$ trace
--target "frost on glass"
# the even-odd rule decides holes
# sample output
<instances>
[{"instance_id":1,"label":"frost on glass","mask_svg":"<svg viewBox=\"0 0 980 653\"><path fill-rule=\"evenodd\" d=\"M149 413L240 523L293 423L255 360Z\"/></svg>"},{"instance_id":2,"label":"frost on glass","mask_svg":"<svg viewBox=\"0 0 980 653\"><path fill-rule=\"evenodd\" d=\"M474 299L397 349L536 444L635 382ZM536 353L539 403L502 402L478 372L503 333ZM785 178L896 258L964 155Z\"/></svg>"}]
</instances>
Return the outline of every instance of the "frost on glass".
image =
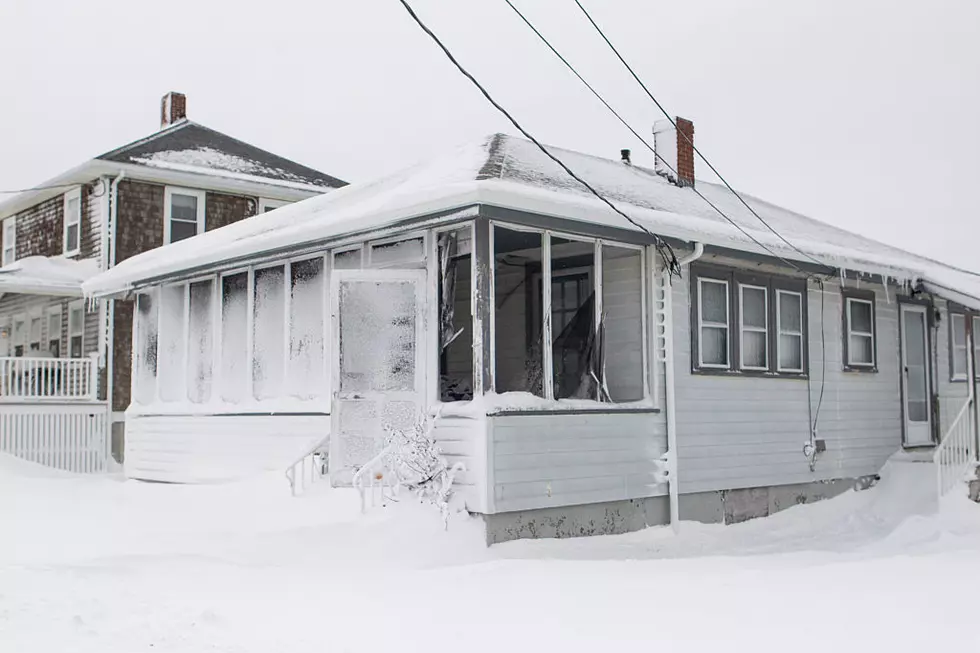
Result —
<instances>
[{"instance_id":1,"label":"frost on glass","mask_svg":"<svg viewBox=\"0 0 980 653\"><path fill-rule=\"evenodd\" d=\"M407 281L400 282L365 280L349 280L340 284L339 298L340 360L340 392L347 393L395 391L411 391L415 389L416 305L415 284Z\"/></svg>"},{"instance_id":2,"label":"frost on glass","mask_svg":"<svg viewBox=\"0 0 980 653\"><path fill-rule=\"evenodd\" d=\"M439 291L440 317L440 398L443 402L469 400L473 397L473 319L471 307L471 275L470 228L466 228L440 234L439 245L440 277Z\"/></svg>"},{"instance_id":3,"label":"frost on glass","mask_svg":"<svg viewBox=\"0 0 980 653\"><path fill-rule=\"evenodd\" d=\"M353 269L361 269L362 265L362 248L336 252L333 257L333 268L338 270Z\"/></svg>"},{"instance_id":4,"label":"frost on glass","mask_svg":"<svg viewBox=\"0 0 980 653\"><path fill-rule=\"evenodd\" d=\"M307 399L326 395L326 377L324 365L324 267L322 257L291 264L291 280L289 364L287 384L290 396Z\"/></svg>"},{"instance_id":5,"label":"frost on glass","mask_svg":"<svg viewBox=\"0 0 980 653\"><path fill-rule=\"evenodd\" d=\"M213 363L213 281L208 280L190 284L189 289L188 378L188 397L192 402L201 403L209 401L212 393Z\"/></svg>"},{"instance_id":6,"label":"frost on glass","mask_svg":"<svg viewBox=\"0 0 980 653\"><path fill-rule=\"evenodd\" d=\"M615 402L637 401L643 398L644 386L643 380L642 255L640 250L623 248L604 244L602 248L602 319L604 339L605 383L609 398Z\"/></svg>"},{"instance_id":7,"label":"frost on glass","mask_svg":"<svg viewBox=\"0 0 980 653\"><path fill-rule=\"evenodd\" d=\"M494 330L495 370L494 375L496 392L525 391L540 397L544 395L543 391L542 320L533 319L534 306L539 311L543 303L540 279L542 260L542 234L516 231L496 226L493 231L494 253Z\"/></svg>"},{"instance_id":8,"label":"frost on glass","mask_svg":"<svg viewBox=\"0 0 980 653\"><path fill-rule=\"evenodd\" d=\"M927 362L925 351L925 334L924 314L917 312L910 311L903 314L903 328L906 347L905 359L906 375L906 396L908 419L912 422L928 422L928 397Z\"/></svg>"},{"instance_id":9,"label":"frost on glass","mask_svg":"<svg viewBox=\"0 0 980 653\"><path fill-rule=\"evenodd\" d=\"M285 268L281 266L259 269L254 272L253 335L252 377L254 397L258 400L281 396L284 379L285 362Z\"/></svg>"},{"instance_id":10,"label":"frost on glass","mask_svg":"<svg viewBox=\"0 0 980 653\"><path fill-rule=\"evenodd\" d=\"M160 328L158 348L159 353L158 364L158 385L160 398L164 401L182 401L186 398L184 362L185 331L185 306L184 297L185 285L163 286L160 291Z\"/></svg>"},{"instance_id":11,"label":"frost on glass","mask_svg":"<svg viewBox=\"0 0 980 653\"><path fill-rule=\"evenodd\" d=\"M220 383L222 400L231 403L239 403L247 398L247 386L249 373L247 343L248 309L247 289L248 285L247 273L242 272L237 274L229 275L222 278L221 320L221 366Z\"/></svg>"},{"instance_id":12,"label":"frost on glass","mask_svg":"<svg viewBox=\"0 0 980 653\"><path fill-rule=\"evenodd\" d=\"M135 384L135 398L137 403L148 404L155 400L156 392L158 337L158 296L154 294L139 294L136 300L136 312L137 316L136 333L137 341L136 345Z\"/></svg>"},{"instance_id":13,"label":"frost on glass","mask_svg":"<svg viewBox=\"0 0 980 653\"><path fill-rule=\"evenodd\" d=\"M422 237L371 246L371 268L395 266L402 267L419 267L424 264L424 241Z\"/></svg>"},{"instance_id":14,"label":"frost on glass","mask_svg":"<svg viewBox=\"0 0 980 653\"><path fill-rule=\"evenodd\" d=\"M553 379L554 398L567 398L598 399L598 381L601 368L595 330L595 301L594 288L595 268L594 243L551 237L551 307Z\"/></svg>"},{"instance_id":15,"label":"frost on glass","mask_svg":"<svg viewBox=\"0 0 980 653\"><path fill-rule=\"evenodd\" d=\"M353 400L341 400L339 408L340 419L339 423L340 435L338 442L341 466L345 468L351 468L363 465L374 457L380 449L383 433L378 403L373 401Z\"/></svg>"}]
</instances>

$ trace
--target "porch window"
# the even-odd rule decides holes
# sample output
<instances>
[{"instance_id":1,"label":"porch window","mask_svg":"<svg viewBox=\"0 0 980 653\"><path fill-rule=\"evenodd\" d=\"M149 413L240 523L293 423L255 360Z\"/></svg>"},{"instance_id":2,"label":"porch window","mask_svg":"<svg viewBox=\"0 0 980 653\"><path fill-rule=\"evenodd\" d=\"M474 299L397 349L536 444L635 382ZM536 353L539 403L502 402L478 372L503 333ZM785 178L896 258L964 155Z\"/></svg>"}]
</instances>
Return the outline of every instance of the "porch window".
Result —
<instances>
[{"instance_id":1,"label":"porch window","mask_svg":"<svg viewBox=\"0 0 980 653\"><path fill-rule=\"evenodd\" d=\"M730 369L729 332L730 311L729 306L729 286L728 281L702 277L698 279L698 362L700 367Z\"/></svg>"},{"instance_id":2,"label":"porch window","mask_svg":"<svg viewBox=\"0 0 980 653\"><path fill-rule=\"evenodd\" d=\"M769 366L768 356L769 346L768 319L769 308L768 303L768 288L753 285L739 284L740 365L742 369L757 370L768 370Z\"/></svg>"},{"instance_id":3,"label":"porch window","mask_svg":"<svg viewBox=\"0 0 980 653\"><path fill-rule=\"evenodd\" d=\"M221 358L220 381L222 400L231 403L238 403L246 399L248 387L249 361L248 336L249 316L249 301L248 296L249 272L240 272L222 276L221 281Z\"/></svg>"},{"instance_id":4,"label":"porch window","mask_svg":"<svg viewBox=\"0 0 980 653\"><path fill-rule=\"evenodd\" d=\"M30 318L29 337L29 344L28 348L30 356L35 357L39 356L41 351L42 333L43 318L39 315L35 315Z\"/></svg>"},{"instance_id":5,"label":"porch window","mask_svg":"<svg viewBox=\"0 0 980 653\"><path fill-rule=\"evenodd\" d=\"M403 268L415 268L424 266L425 257L424 238L420 237L383 243L373 244L370 249L370 268L378 268L396 267Z\"/></svg>"},{"instance_id":6,"label":"porch window","mask_svg":"<svg viewBox=\"0 0 980 653\"><path fill-rule=\"evenodd\" d=\"M284 266L276 266L255 270L254 275L253 308L253 344L252 367L253 396L259 400L275 397L280 394L284 380L285 364L286 307L285 270Z\"/></svg>"},{"instance_id":7,"label":"porch window","mask_svg":"<svg viewBox=\"0 0 980 653\"><path fill-rule=\"evenodd\" d=\"M800 373L804 372L803 357L804 348L803 329L803 293L781 289L776 289L777 302L776 306L777 350L777 371L782 372L791 372Z\"/></svg>"},{"instance_id":8,"label":"porch window","mask_svg":"<svg viewBox=\"0 0 980 653\"><path fill-rule=\"evenodd\" d=\"M61 306L55 306L49 308L47 312L47 350L50 355L55 358L59 358L61 354L62 318L62 310Z\"/></svg>"},{"instance_id":9,"label":"porch window","mask_svg":"<svg viewBox=\"0 0 980 653\"><path fill-rule=\"evenodd\" d=\"M212 390L214 343L213 305L214 301L214 282L210 279L189 284L188 359L188 399L196 404L210 401Z\"/></svg>"},{"instance_id":10,"label":"porch window","mask_svg":"<svg viewBox=\"0 0 980 653\"><path fill-rule=\"evenodd\" d=\"M551 345L553 398L574 398L597 399L601 373L595 323L596 304L594 291L595 279L595 244L551 236L550 241L551 267L550 292Z\"/></svg>"},{"instance_id":11,"label":"porch window","mask_svg":"<svg viewBox=\"0 0 980 653\"><path fill-rule=\"evenodd\" d=\"M949 317L950 364L951 380L966 380L967 373L969 349L967 333L967 316L962 313L954 313L950 312Z\"/></svg>"},{"instance_id":12,"label":"porch window","mask_svg":"<svg viewBox=\"0 0 980 653\"><path fill-rule=\"evenodd\" d=\"M438 287L440 311L440 400L444 402L469 400L473 398L473 321L471 302L472 278L472 226L438 234L438 254L440 265L440 278Z\"/></svg>"},{"instance_id":13,"label":"porch window","mask_svg":"<svg viewBox=\"0 0 980 653\"><path fill-rule=\"evenodd\" d=\"M335 251L332 256L333 258L333 269L339 270L352 269L362 269L362 256L363 248L357 246L357 248L339 251Z\"/></svg>"},{"instance_id":14,"label":"porch window","mask_svg":"<svg viewBox=\"0 0 980 653\"><path fill-rule=\"evenodd\" d=\"M542 322L532 319L532 306L543 306L542 285L534 282L534 274L542 271L543 253L543 234L536 232L518 231L496 226L493 231L494 256L493 267L494 280L493 301L495 332L494 342L495 358L494 380L496 392L521 391L544 397L542 340L543 336Z\"/></svg>"},{"instance_id":15,"label":"porch window","mask_svg":"<svg viewBox=\"0 0 980 653\"><path fill-rule=\"evenodd\" d=\"M27 320L26 315L19 315L14 317L13 324L13 349L15 357L23 357L25 354L27 335Z\"/></svg>"},{"instance_id":16,"label":"porch window","mask_svg":"<svg viewBox=\"0 0 980 653\"><path fill-rule=\"evenodd\" d=\"M70 256L78 254L80 249L81 205L81 188L75 188L64 195L64 208L63 225L64 229L63 238L63 252L65 256Z\"/></svg>"},{"instance_id":17,"label":"porch window","mask_svg":"<svg viewBox=\"0 0 980 653\"><path fill-rule=\"evenodd\" d=\"M68 306L68 353L70 358L82 358L84 350L84 318L85 312L83 300L71 302Z\"/></svg>"},{"instance_id":18,"label":"porch window","mask_svg":"<svg viewBox=\"0 0 980 653\"><path fill-rule=\"evenodd\" d=\"M205 191L167 187L165 191L164 216L164 244L169 244L192 237L205 231L205 215L206 195Z\"/></svg>"},{"instance_id":19,"label":"porch window","mask_svg":"<svg viewBox=\"0 0 980 653\"><path fill-rule=\"evenodd\" d=\"M186 397L186 338L185 329L187 309L186 285L162 286L160 293L160 315L158 370L158 388L160 400L170 402L183 401Z\"/></svg>"},{"instance_id":20,"label":"porch window","mask_svg":"<svg viewBox=\"0 0 980 653\"><path fill-rule=\"evenodd\" d=\"M845 307L845 327L844 350L845 369L855 370L874 371L876 363L875 328L875 305L873 293L865 291L846 291L844 295Z\"/></svg>"},{"instance_id":21,"label":"porch window","mask_svg":"<svg viewBox=\"0 0 980 653\"><path fill-rule=\"evenodd\" d=\"M308 399L325 395L327 391L324 349L325 301L325 274L323 256L313 259L291 263L290 269L289 356L287 382L288 394L303 399Z\"/></svg>"},{"instance_id":22,"label":"porch window","mask_svg":"<svg viewBox=\"0 0 980 653\"><path fill-rule=\"evenodd\" d=\"M2 240L2 261L0 261L0 265L5 266L13 263L16 259L16 216L4 219L2 223L2 233L0 233L0 240Z\"/></svg>"},{"instance_id":23,"label":"porch window","mask_svg":"<svg viewBox=\"0 0 980 653\"><path fill-rule=\"evenodd\" d=\"M601 249L602 257L601 276L602 336L604 355L604 380L609 399L615 402L626 402L643 400L645 394L644 363L646 352L644 333L644 255L642 249L615 246L603 242Z\"/></svg>"},{"instance_id":24,"label":"porch window","mask_svg":"<svg viewBox=\"0 0 980 653\"><path fill-rule=\"evenodd\" d=\"M158 336L159 322L158 293L144 293L138 295L136 299L136 343L135 352L136 358L135 371L136 375L135 392L135 400L141 404L150 404L156 399L156 382L158 363Z\"/></svg>"}]
</instances>

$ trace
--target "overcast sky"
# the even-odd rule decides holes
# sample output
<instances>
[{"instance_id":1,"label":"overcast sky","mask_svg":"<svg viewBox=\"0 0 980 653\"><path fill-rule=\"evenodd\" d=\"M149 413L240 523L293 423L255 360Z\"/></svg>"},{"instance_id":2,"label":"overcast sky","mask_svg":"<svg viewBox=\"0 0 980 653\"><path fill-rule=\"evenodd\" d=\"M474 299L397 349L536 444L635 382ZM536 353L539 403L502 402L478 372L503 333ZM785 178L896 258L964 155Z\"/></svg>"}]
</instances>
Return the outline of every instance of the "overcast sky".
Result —
<instances>
[{"instance_id":1,"label":"overcast sky","mask_svg":"<svg viewBox=\"0 0 980 653\"><path fill-rule=\"evenodd\" d=\"M669 111L695 121L697 144L737 188L828 222L953 263L979 269L980 212L974 203L980 171L980 3L976 0L668 0L582 0ZM397 0L169 0L163 3L122 0L4 0L0 5L0 94L0 190L35 185L96 155L158 129L159 99L168 89L187 93L189 118L349 181L367 180L495 131L515 132L456 71L410 19ZM615 158L620 148L633 147L636 162L653 164L648 152L553 58L501 0L412 0L419 13L502 103L538 137L550 144ZM590 28L572 0L514 0L643 135L660 115ZM698 177L710 179L709 171L699 163Z\"/></svg>"}]
</instances>

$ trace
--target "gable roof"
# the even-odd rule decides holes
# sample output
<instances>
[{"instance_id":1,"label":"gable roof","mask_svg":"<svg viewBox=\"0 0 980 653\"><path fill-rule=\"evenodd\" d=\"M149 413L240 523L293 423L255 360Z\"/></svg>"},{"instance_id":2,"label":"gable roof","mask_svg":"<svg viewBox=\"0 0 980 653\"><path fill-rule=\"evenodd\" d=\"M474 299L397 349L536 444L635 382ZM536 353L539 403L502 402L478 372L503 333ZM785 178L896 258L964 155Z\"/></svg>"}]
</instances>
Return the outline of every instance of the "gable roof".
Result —
<instances>
[{"instance_id":1,"label":"gable roof","mask_svg":"<svg viewBox=\"0 0 980 653\"><path fill-rule=\"evenodd\" d=\"M269 181L313 187L327 190L345 186L346 182L186 119L152 135L96 157L101 160L142 165L147 167L213 174L227 173L260 178Z\"/></svg>"},{"instance_id":2,"label":"gable roof","mask_svg":"<svg viewBox=\"0 0 980 653\"><path fill-rule=\"evenodd\" d=\"M639 231L581 186L529 141L497 133L482 141L376 181L358 184L273 211L128 260L84 285L87 294L115 293L156 278L270 252L389 227L405 220L480 204L498 206L582 222ZM547 148L637 222L661 236L772 256L725 220L690 189L678 187L648 169L564 149ZM956 288L966 286L965 296L974 297L980 309L980 282L973 288L974 276L943 264L818 221L744 194L746 201L781 234L802 251L832 267L873 273L910 282L924 280L930 270ZM697 189L769 250L790 261L808 262L808 258L791 248L763 226L725 187L698 181Z\"/></svg>"}]
</instances>

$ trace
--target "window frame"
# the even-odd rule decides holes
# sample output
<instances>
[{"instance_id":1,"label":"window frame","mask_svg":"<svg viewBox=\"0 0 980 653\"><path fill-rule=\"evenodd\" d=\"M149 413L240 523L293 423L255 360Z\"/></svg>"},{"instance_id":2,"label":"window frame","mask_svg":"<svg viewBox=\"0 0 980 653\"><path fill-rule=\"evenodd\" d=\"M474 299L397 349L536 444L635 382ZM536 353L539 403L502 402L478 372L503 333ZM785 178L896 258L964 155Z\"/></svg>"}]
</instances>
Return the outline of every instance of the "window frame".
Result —
<instances>
[{"instance_id":1,"label":"window frame","mask_svg":"<svg viewBox=\"0 0 980 653\"><path fill-rule=\"evenodd\" d=\"M973 327L974 315L964 309L949 304L947 311L948 323L947 333L948 343L948 352L949 382L964 382L968 380L969 372L969 357L973 348L975 352L975 345L971 348L971 334L967 327L968 322ZM964 342L961 346L955 343L955 331L954 324L955 318L961 318ZM964 367L961 373L956 372L955 364L957 355L961 349L963 356L962 362Z\"/></svg>"},{"instance_id":2,"label":"window frame","mask_svg":"<svg viewBox=\"0 0 980 653\"><path fill-rule=\"evenodd\" d=\"M776 372L784 374L802 374L806 373L807 349L806 330L807 326L806 319L806 296L805 292L778 286L774 288L775 339L774 337L775 364ZM783 329L780 308L780 298L782 294L798 296L800 304L800 328L799 333ZM798 336L800 340L801 368L783 368L781 364L781 338L783 334L793 336Z\"/></svg>"},{"instance_id":3,"label":"window frame","mask_svg":"<svg viewBox=\"0 0 980 653\"><path fill-rule=\"evenodd\" d=\"M79 186L66 192L63 197L63 255L67 257L80 254L81 237L82 215L83 212L81 187ZM73 248L69 247L69 239L68 241L69 228L73 225L77 227L77 241ZM72 220L69 219L69 204L73 199L78 199L78 208L76 214L72 216Z\"/></svg>"},{"instance_id":4,"label":"window frame","mask_svg":"<svg viewBox=\"0 0 980 653\"><path fill-rule=\"evenodd\" d=\"M84 358L85 346L85 309L84 300L77 300L68 303L67 308L68 319L67 324L66 353L68 358L71 358L71 341L76 335L81 338L78 358ZM77 309L81 311L81 327L79 332L73 332L72 328L71 317L72 312Z\"/></svg>"},{"instance_id":5,"label":"window frame","mask_svg":"<svg viewBox=\"0 0 980 653\"><path fill-rule=\"evenodd\" d=\"M48 347L47 351L50 352L51 342L52 342L51 323L52 316L57 316L57 321L58 327L57 331L58 349L58 358L63 358L65 353L65 348L61 346L64 333L63 317L64 313L61 303L53 306L48 307L45 313L45 336L44 340Z\"/></svg>"},{"instance_id":6,"label":"window frame","mask_svg":"<svg viewBox=\"0 0 980 653\"><path fill-rule=\"evenodd\" d=\"M878 373L877 340L877 317L876 296L873 290L845 289L840 292L843 302L842 321L842 363L844 371L853 372ZM871 331L853 333L850 326L852 302L869 304L871 308ZM852 335L871 336L872 363L852 362L851 357L850 339Z\"/></svg>"},{"instance_id":7,"label":"window frame","mask_svg":"<svg viewBox=\"0 0 980 653\"><path fill-rule=\"evenodd\" d=\"M257 215L261 215L269 211L291 204L292 202L261 197L258 200L258 204Z\"/></svg>"},{"instance_id":8,"label":"window frame","mask_svg":"<svg viewBox=\"0 0 980 653\"><path fill-rule=\"evenodd\" d=\"M11 330L11 353L13 357L25 357L28 352L27 347L29 323L29 318L27 313L22 312L13 315L10 326ZM16 352L18 345L21 349L21 353L17 354ZM18 322L21 326L19 334L17 328Z\"/></svg>"},{"instance_id":9,"label":"window frame","mask_svg":"<svg viewBox=\"0 0 980 653\"><path fill-rule=\"evenodd\" d=\"M172 195L192 196L197 198L196 215L197 232L195 236L200 235L206 232L206 201L207 191L173 186L165 186L163 221L163 245L172 245ZM177 220L181 222L190 222L183 220Z\"/></svg>"},{"instance_id":10,"label":"window frame","mask_svg":"<svg viewBox=\"0 0 980 653\"><path fill-rule=\"evenodd\" d=\"M738 333L739 369L745 371L768 371L772 365L770 358L771 343L770 314L770 288L765 285L758 285L753 283L737 282L738 294L737 304L738 310ZM747 327L744 321L744 289L757 290L763 291L764 305L763 319L765 324L763 327ZM742 356L743 336L746 331L754 333L763 333L765 337L765 364L761 366L752 366L746 365Z\"/></svg>"},{"instance_id":11,"label":"window frame","mask_svg":"<svg viewBox=\"0 0 980 653\"><path fill-rule=\"evenodd\" d=\"M697 344L697 360L699 369L718 369L731 370L733 366L734 353L732 343L733 336L732 331L732 296L731 289L732 283L726 279L721 279L705 276L697 276L697 282L696 308L697 314L697 330L695 336ZM705 363L703 359L702 335L705 324L703 319L701 301L703 284L706 280L709 283L722 284L725 288L726 320L723 327L718 323L713 323L706 325L710 328L724 328L727 342L725 363Z\"/></svg>"},{"instance_id":12,"label":"window frame","mask_svg":"<svg viewBox=\"0 0 980 653\"><path fill-rule=\"evenodd\" d=\"M693 374L712 375L729 375L770 378L806 379L809 373L808 316L808 289L806 280L778 274L748 272L736 268L700 263L691 266L690 304L691 370ZM701 363L701 326L700 283L702 279L727 282L729 287L728 300L729 322L729 365L721 366ZM742 365L742 287L766 289L766 368ZM779 330L780 320L778 298L781 292L795 294L800 298L801 316L801 356L802 370L781 369L779 362Z\"/></svg>"},{"instance_id":13,"label":"window frame","mask_svg":"<svg viewBox=\"0 0 980 653\"><path fill-rule=\"evenodd\" d=\"M38 309L32 309L28 314L28 318L26 336L26 346L25 351L32 357L36 358L41 356L42 351L41 346L44 341L44 337L46 314L42 311ZM35 319L38 323L37 336L35 340L33 330ZM36 345L36 350L32 347Z\"/></svg>"},{"instance_id":14,"label":"window frame","mask_svg":"<svg viewBox=\"0 0 980 653\"><path fill-rule=\"evenodd\" d=\"M17 259L17 223L16 216L11 216L2 220L0 224L0 240L2 240L2 251L0 251L0 267L14 263ZM12 235L8 243L7 237L8 229ZM8 259L8 251L10 255Z\"/></svg>"}]
</instances>

